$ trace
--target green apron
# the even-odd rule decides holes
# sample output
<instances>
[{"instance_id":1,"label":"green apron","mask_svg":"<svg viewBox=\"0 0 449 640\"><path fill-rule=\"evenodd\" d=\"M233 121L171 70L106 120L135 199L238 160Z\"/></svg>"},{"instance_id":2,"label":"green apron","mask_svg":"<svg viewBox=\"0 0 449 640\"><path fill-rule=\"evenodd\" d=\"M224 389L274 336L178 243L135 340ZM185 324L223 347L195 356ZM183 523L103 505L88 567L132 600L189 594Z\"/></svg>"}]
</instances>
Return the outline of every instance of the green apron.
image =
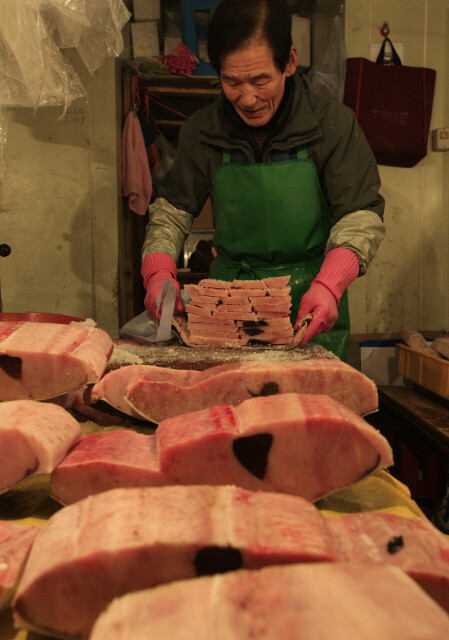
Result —
<instances>
[{"instance_id":1,"label":"green apron","mask_svg":"<svg viewBox=\"0 0 449 640\"><path fill-rule=\"evenodd\" d=\"M224 163L214 173L214 204L215 226L214 244L218 255L211 265L210 277L230 281L234 279L249 280L291 274L290 280L292 301L291 322L296 322L300 301L319 271L324 258L324 251L331 227L330 214L322 193L315 165L309 160L305 146L298 149L297 159L268 163L247 164L231 163L229 151L223 154ZM338 319L331 331L317 336L310 342L318 343L344 360L349 336L349 313L346 291L340 302Z\"/></svg>"}]
</instances>

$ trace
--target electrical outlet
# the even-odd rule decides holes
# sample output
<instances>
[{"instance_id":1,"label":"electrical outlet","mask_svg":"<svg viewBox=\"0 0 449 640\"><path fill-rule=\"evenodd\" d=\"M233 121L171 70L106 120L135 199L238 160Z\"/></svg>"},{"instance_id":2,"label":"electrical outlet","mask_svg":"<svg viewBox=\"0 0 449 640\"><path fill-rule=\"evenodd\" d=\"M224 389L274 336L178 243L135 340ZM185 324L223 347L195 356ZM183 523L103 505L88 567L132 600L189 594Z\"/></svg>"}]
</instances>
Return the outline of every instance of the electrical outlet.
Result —
<instances>
[{"instance_id":1,"label":"electrical outlet","mask_svg":"<svg viewBox=\"0 0 449 640\"><path fill-rule=\"evenodd\" d=\"M445 127L443 128L439 128L432 130L432 151L449 151L449 128Z\"/></svg>"}]
</instances>

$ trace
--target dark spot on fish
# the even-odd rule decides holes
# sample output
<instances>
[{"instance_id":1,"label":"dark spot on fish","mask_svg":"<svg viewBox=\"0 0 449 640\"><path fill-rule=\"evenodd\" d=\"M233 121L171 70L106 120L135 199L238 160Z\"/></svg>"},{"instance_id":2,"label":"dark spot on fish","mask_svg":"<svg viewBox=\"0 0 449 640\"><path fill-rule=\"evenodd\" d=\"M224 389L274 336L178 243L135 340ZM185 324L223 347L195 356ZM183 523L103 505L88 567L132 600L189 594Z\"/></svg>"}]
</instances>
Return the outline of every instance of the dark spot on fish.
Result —
<instances>
[{"instance_id":1,"label":"dark spot on fish","mask_svg":"<svg viewBox=\"0 0 449 640\"><path fill-rule=\"evenodd\" d=\"M262 333L263 333L263 329L261 329L256 327L253 327L249 328L243 328L244 333L248 335L258 335Z\"/></svg>"},{"instance_id":2,"label":"dark spot on fish","mask_svg":"<svg viewBox=\"0 0 449 640\"><path fill-rule=\"evenodd\" d=\"M223 300L221 299L220 298L217 304L217 306L219 306L223 304Z\"/></svg>"},{"instance_id":3,"label":"dark spot on fish","mask_svg":"<svg viewBox=\"0 0 449 640\"><path fill-rule=\"evenodd\" d=\"M252 321L248 320L244 320L242 326L245 327L253 327L266 326L268 325L267 321L263 320Z\"/></svg>"},{"instance_id":4,"label":"dark spot on fish","mask_svg":"<svg viewBox=\"0 0 449 640\"><path fill-rule=\"evenodd\" d=\"M197 576L211 575L236 570L242 568L243 560L240 550L232 547L228 547L224 548L215 546L209 546L198 550L195 556L194 563Z\"/></svg>"},{"instance_id":5,"label":"dark spot on fish","mask_svg":"<svg viewBox=\"0 0 449 640\"><path fill-rule=\"evenodd\" d=\"M233 441L233 451L235 456L242 466L257 478L262 479L265 477L268 461L268 457L273 440L273 435L268 433L262 433L249 436L240 437Z\"/></svg>"},{"instance_id":6,"label":"dark spot on fish","mask_svg":"<svg viewBox=\"0 0 449 640\"><path fill-rule=\"evenodd\" d=\"M269 383L264 384L259 393L254 393L249 390L250 389L247 390L249 394L253 397L255 397L275 395L279 393L279 387L277 383L271 382L267 382Z\"/></svg>"},{"instance_id":7,"label":"dark spot on fish","mask_svg":"<svg viewBox=\"0 0 449 640\"><path fill-rule=\"evenodd\" d=\"M394 536L388 541L387 545L387 549L388 553L393 554L397 553L404 545L404 541L402 536Z\"/></svg>"},{"instance_id":8,"label":"dark spot on fish","mask_svg":"<svg viewBox=\"0 0 449 640\"><path fill-rule=\"evenodd\" d=\"M250 346L254 346L263 345L265 346L270 342L256 339L249 339L247 345Z\"/></svg>"},{"instance_id":9,"label":"dark spot on fish","mask_svg":"<svg viewBox=\"0 0 449 640\"><path fill-rule=\"evenodd\" d=\"M0 355L0 367L6 374L12 378L16 379L20 379L22 374L22 362L21 358L7 355Z\"/></svg>"}]
</instances>

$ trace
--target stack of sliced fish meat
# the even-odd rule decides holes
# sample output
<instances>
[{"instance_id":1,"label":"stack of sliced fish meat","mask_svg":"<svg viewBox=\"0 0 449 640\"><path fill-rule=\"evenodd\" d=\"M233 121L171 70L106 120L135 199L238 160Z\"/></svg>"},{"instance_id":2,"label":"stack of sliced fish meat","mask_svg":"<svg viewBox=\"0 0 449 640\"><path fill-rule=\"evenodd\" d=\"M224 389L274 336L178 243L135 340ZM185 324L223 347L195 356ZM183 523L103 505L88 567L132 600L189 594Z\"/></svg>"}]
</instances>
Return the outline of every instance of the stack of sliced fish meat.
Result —
<instances>
[{"instance_id":1,"label":"stack of sliced fish meat","mask_svg":"<svg viewBox=\"0 0 449 640\"><path fill-rule=\"evenodd\" d=\"M190 302L186 305L188 338L191 345L238 347L263 344L280 345L290 345L294 336L293 328L290 319L291 301L289 281L291 276L282 276L249 281L237 280L230 282L211 279L205 279L196 284L185 285L185 292L190 295Z\"/></svg>"}]
</instances>

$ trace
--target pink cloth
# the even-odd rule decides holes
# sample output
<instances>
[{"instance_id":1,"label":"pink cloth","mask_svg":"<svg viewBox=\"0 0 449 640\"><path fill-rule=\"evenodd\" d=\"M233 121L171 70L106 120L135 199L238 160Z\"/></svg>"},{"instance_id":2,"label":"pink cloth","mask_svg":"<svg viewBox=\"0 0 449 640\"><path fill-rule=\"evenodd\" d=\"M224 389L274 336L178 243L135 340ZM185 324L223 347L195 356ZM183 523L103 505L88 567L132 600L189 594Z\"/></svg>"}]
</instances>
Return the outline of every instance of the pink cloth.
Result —
<instances>
[{"instance_id":1,"label":"pink cloth","mask_svg":"<svg viewBox=\"0 0 449 640\"><path fill-rule=\"evenodd\" d=\"M142 131L139 120L134 111L130 111L127 116L125 122L122 135L122 193L124 197L129 196L129 209L138 214L144 215L151 200L152 190L152 180Z\"/></svg>"}]
</instances>

